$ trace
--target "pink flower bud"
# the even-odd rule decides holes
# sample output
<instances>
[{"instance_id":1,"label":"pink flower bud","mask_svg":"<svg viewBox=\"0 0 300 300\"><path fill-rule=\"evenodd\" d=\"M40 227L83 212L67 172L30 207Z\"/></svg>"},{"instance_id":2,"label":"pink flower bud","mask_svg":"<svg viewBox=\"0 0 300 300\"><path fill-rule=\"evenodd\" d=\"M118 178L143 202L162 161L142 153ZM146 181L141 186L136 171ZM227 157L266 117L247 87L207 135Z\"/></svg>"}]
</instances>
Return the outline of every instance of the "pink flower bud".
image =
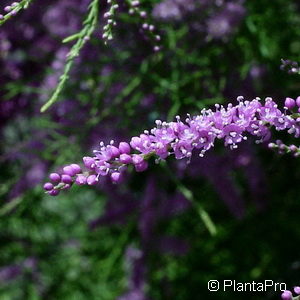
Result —
<instances>
[{"instance_id":1,"label":"pink flower bud","mask_svg":"<svg viewBox=\"0 0 300 300\"><path fill-rule=\"evenodd\" d=\"M130 155L126 154L121 154L119 158L119 161L122 163L126 164L130 164L132 161L132 159Z\"/></svg>"},{"instance_id":2,"label":"pink flower bud","mask_svg":"<svg viewBox=\"0 0 300 300\"><path fill-rule=\"evenodd\" d=\"M95 160L91 157L83 157L83 161L86 168L93 170L95 166Z\"/></svg>"},{"instance_id":3,"label":"pink flower bud","mask_svg":"<svg viewBox=\"0 0 300 300\"><path fill-rule=\"evenodd\" d=\"M52 183L48 182L43 185L45 186L43 186L46 191L51 191L53 188L54 187Z\"/></svg>"},{"instance_id":4,"label":"pink flower bud","mask_svg":"<svg viewBox=\"0 0 300 300\"><path fill-rule=\"evenodd\" d=\"M90 185L95 185L97 183L97 179L96 175L89 175L87 178L87 184Z\"/></svg>"},{"instance_id":5,"label":"pink flower bud","mask_svg":"<svg viewBox=\"0 0 300 300\"><path fill-rule=\"evenodd\" d=\"M52 181L56 183L60 182L61 178L59 174L57 173L51 173L49 176L49 177L51 180Z\"/></svg>"},{"instance_id":6,"label":"pink flower bud","mask_svg":"<svg viewBox=\"0 0 300 300\"><path fill-rule=\"evenodd\" d=\"M113 183L118 183L121 179L121 173L117 172L113 172L111 175L111 180L112 178Z\"/></svg>"},{"instance_id":7,"label":"pink flower bud","mask_svg":"<svg viewBox=\"0 0 300 300\"><path fill-rule=\"evenodd\" d=\"M132 157L132 162L136 165L142 163L144 161L142 156L137 154L133 154Z\"/></svg>"},{"instance_id":8,"label":"pink flower bud","mask_svg":"<svg viewBox=\"0 0 300 300\"><path fill-rule=\"evenodd\" d=\"M75 173L74 175L80 173L81 171L81 167L77 164L73 164L69 165L71 166Z\"/></svg>"},{"instance_id":9,"label":"pink flower bud","mask_svg":"<svg viewBox=\"0 0 300 300\"><path fill-rule=\"evenodd\" d=\"M75 182L77 185L83 185L87 183L87 179L86 176L85 176L81 174L77 175Z\"/></svg>"},{"instance_id":10,"label":"pink flower bud","mask_svg":"<svg viewBox=\"0 0 300 300\"><path fill-rule=\"evenodd\" d=\"M109 149L109 153L110 151L111 158L115 158L119 156L120 154L120 152L118 148L114 146L110 146Z\"/></svg>"},{"instance_id":11,"label":"pink flower bud","mask_svg":"<svg viewBox=\"0 0 300 300\"><path fill-rule=\"evenodd\" d=\"M64 175L65 174L70 176L74 176L76 173L74 169L70 166L67 166L63 168Z\"/></svg>"},{"instance_id":12,"label":"pink flower bud","mask_svg":"<svg viewBox=\"0 0 300 300\"><path fill-rule=\"evenodd\" d=\"M147 161L143 161L140 163L135 165L135 169L137 172L141 172L145 171L148 167L148 163Z\"/></svg>"},{"instance_id":13,"label":"pink flower bud","mask_svg":"<svg viewBox=\"0 0 300 300\"><path fill-rule=\"evenodd\" d=\"M72 179L70 175L64 174L61 176L61 181L64 183L68 184L72 183Z\"/></svg>"},{"instance_id":14,"label":"pink flower bud","mask_svg":"<svg viewBox=\"0 0 300 300\"><path fill-rule=\"evenodd\" d=\"M131 149L129 144L125 142L120 142L119 147L120 153L123 154L130 154L130 151Z\"/></svg>"},{"instance_id":15,"label":"pink flower bud","mask_svg":"<svg viewBox=\"0 0 300 300\"><path fill-rule=\"evenodd\" d=\"M52 196L57 196L59 194L59 190L58 190L52 189L54 190L51 190L48 194Z\"/></svg>"},{"instance_id":16,"label":"pink flower bud","mask_svg":"<svg viewBox=\"0 0 300 300\"><path fill-rule=\"evenodd\" d=\"M285 104L284 102L285 107L286 107L291 110L292 109L295 107L296 103L294 99L287 97L285 100Z\"/></svg>"}]
</instances>

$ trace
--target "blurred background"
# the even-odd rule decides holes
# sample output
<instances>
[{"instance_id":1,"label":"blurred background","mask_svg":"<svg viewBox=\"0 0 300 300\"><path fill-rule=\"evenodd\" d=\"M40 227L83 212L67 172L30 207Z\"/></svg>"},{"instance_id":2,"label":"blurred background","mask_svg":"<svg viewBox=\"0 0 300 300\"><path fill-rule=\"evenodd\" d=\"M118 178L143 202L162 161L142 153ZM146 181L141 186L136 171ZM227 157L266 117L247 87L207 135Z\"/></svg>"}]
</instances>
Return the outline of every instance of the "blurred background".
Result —
<instances>
[{"instance_id":1,"label":"blurred background","mask_svg":"<svg viewBox=\"0 0 300 300\"><path fill-rule=\"evenodd\" d=\"M298 0L142 0L138 8L148 13L146 20L129 12L131 1L121 2L115 16L117 24L113 29L113 39L105 45L102 35L106 22L102 15L109 9L104 0L99 3L99 19L94 32L75 60L68 79L56 103L42 114L39 109L51 96L65 67L65 59L74 42L62 43L63 39L81 30L88 11L89 0L34 0L27 9L20 12L0 27L0 300L62 299L67 300L147 300L242 299L279 299L281 294L270 289L267 293L209 292L206 283L212 279L234 279L240 282L271 280L286 283L289 289L300 283L300 184L300 159L270 151L266 145L257 145L250 139L233 152L220 145L203 158L193 157L190 164L172 159L161 165L154 164L143 174L130 173L122 184L117 186L105 181L94 187L75 187L57 197L49 197L41 188L48 174L66 164L79 162L103 141L130 141L130 137L153 127L156 118L171 121L175 115L195 114L216 103L236 103L236 97L242 95L249 99L270 96L282 107L285 97L297 97L300 93L300 76L280 68L282 58L300 62L300 4ZM145 30L145 23L154 25L154 32L162 38L154 42L150 31ZM287 143L298 143L284 134L274 133L273 138L280 138ZM10 1L1 0L0 13ZM203 222L209 216L212 222Z\"/></svg>"}]
</instances>

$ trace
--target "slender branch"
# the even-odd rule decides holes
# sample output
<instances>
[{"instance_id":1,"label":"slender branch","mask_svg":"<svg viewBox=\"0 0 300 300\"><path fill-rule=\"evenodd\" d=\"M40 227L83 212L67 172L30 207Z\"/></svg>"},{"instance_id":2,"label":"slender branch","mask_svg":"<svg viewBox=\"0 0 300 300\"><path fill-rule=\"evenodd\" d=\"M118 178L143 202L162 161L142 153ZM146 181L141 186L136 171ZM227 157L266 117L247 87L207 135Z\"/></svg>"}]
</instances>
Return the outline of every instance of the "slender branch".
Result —
<instances>
[{"instance_id":1,"label":"slender branch","mask_svg":"<svg viewBox=\"0 0 300 300\"><path fill-rule=\"evenodd\" d=\"M59 83L58 84L50 99L41 107L41 112L45 112L49 108L57 101L66 83L69 78L69 74L73 66L76 57L78 57L81 50L85 44L90 38L96 27L98 19L98 12L99 0L92 0L89 6L89 12L86 18L83 23L84 26L81 31L63 40L64 43L77 39L76 43L72 47L70 51L67 55L66 62L63 73L60 77Z\"/></svg>"},{"instance_id":2,"label":"slender branch","mask_svg":"<svg viewBox=\"0 0 300 300\"><path fill-rule=\"evenodd\" d=\"M10 10L7 14L3 15L0 15L0 26L2 25L12 17L16 15L20 10L25 9L26 9L33 0L23 0L18 3L17 2L14 6L10 6L11 9Z\"/></svg>"}]
</instances>

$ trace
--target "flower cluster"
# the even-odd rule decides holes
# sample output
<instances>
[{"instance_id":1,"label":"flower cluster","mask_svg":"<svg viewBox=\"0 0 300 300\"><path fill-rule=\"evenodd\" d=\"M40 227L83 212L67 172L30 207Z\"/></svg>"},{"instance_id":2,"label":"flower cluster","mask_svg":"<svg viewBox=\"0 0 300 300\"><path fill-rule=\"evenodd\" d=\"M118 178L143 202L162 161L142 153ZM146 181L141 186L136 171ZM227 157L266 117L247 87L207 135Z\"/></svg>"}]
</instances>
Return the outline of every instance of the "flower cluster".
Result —
<instances>
[{"instance_id":1,"label":"flower cluster","mask_svg":"<svg viewBox=\"0 0 300 300\"><path fill-rule=\"evenodd\" d=\"M193 150L198 150L200 157L204 156L205 152L213 148L216 140L224 140L224 145L236 149L239 143L247 139L247 134L258 138L257 143L267 140L271 136L270 128L274 127L277 131L285 130L296 137L300 137L300 118L298 113L287 114L287 109L283 113L271 98L266 98L264 104L259 97L251 101L245 101L243 97L239 95L237 106L230 103L226 107L216 104L214 111L210 109L203 109L200 115L192 117L189 114L184 123L178 115L175 122L164 122L156 119L156 127L150 130L146 130L139 136L132 137L130 143L122 142L115 146L113 139L108 146L100 142L100 150L94 150L94 157L84 157L83 161L86 171L82 172L80 167L76 164L64 167L62 176L56 173L50 175L51 182L46 183L44 188L51 195L57 195L60 190L69 188L74 183L80 185L86 184L91 185L96 184L102 176L109 176L114 183L118 183L122 179L122 174L131 164L138 173L148 169L148 159L152 156L156 157L156 161L163 160L173 154L177 160L185 158L190 161Z\"/></svg>"},{"instance_id":2,"label":"flower cluster","mask_svg":"<svg viewBox=\"0 0 300 300\"><path fill-rule=\"evenodd\" d=\"M282 293L281 298L284 300L291 300L295 299L293 300L299 299L300 291L300 286L298 286L294 287L294 293L298 296L294 297L293 296L293 295L291 291L287 290Z\"/></svg>"},{"instance_id":3,"label":"flower cluster","mask_svg":"<svg viewBox=\"0 0 300 300\"><path fill-rule=\"evenodd\" d=\"M299 157L300 155L300 148L293 144L292 145L288 145L284 144L281 140L276 140L276 142L274 143L269 143L268 146L270 149L277 150L279 154L286 154L290 153L295 157ZM288 97L286 98L284 103L285 107L284 108L293 112L300 112L300 96L299 96L295 99Z\"/></svg>"}]
</instances>

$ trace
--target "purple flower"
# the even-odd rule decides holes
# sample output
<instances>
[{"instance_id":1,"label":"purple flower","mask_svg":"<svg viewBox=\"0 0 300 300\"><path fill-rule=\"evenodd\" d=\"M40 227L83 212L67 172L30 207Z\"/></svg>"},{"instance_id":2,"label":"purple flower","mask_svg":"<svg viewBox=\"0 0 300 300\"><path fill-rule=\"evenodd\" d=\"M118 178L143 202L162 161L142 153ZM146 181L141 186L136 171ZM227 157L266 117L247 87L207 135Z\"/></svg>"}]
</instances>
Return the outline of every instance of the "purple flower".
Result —
<instances>
[{"instance_id":1,"label":"purple flower","mask_svg":"<svg viewBox=\"0 0 300 300\"><path fill-rule=\"evenodd\" d=\"M166 19L180 20L182 17L182 11L176 2L177 1L171 0L166 0L156 4L156 5L153 10L152 15L153 13L154 18L168 20Z\"/></svg>"},{"instance_id":2,"label":"purple flower","mask_svg":"<svg viewBox=\"0 0 300 300\"><path fill-rule=\"evenodd\" d=\"M241 142L243 139L244 138L242 134L243 132L243 128L239 126L234 124L230 124L230 125L225 126L223 130L225 142L225 146L230 145L230 147L234 148L237 147L236 144Z\"/></svg>"},{"instance_id":3,"label":"purple flower","mask_svg":"<svg viewBox=\"0 0 300 300\"><path fill-rule=\"evenodd\" d=\"M165 0L158 3L156 4L153 9L152 14L155 19L166 20L173 20L177 21L182 19L184 15L195 10L197 6L195 0ZM202 6L205 3L201 3Z\"/></svg>"},{"instance_id":4,"label":"purple flower","mask_svg":"<svg viewBox=\"0 0 300 300\"><path fill-rule=\"evenodd\" d=\"M0 281L2 284L4 283L15 279L25 273L23 272L25 271L29 271L33 272L36 269L37 265L37 259L33 257L29 257L24 260L18 263L19 264L14 264L10 265L0 268Z\"/></svg>"},{"instance_id":5,"label":"purple flower","mask_svg":"<svg viewBox=\"0 0 300 300\"><path fill-rule=\"evenodd\" d=\"M87 170L82 172L80 166L76 164L72 164L64 168L61 177L61 181L52 190L59 190L70 187L70 185L76 181L75 175L87 176L87 185L95 185L101 178L109 175L114 182L119 182L121 175L129 165L134 165L136 172L142 172L148 168L148 159L153 156L157 158L157 160L164 159L173 154L177 160L186 158L190 162L194 149L199 149L201 158L213 146L216 139L224 139L224 146L228 146L232 149L237 148L239 143L246 139L249 134L260 138L257 142L261 142L270 138L271 134L270 128L273 127L278 131L285 130L296 137L300 137L300 119L298 115L288 114L279 110L277 105L270 97L266 98L263 104L258 97L251 101L244 101L243 97L238 97L238 104L234 106L229 103L227 107L216 105L216 110L207 109L203 109L200 115L194 117L188 116L185 122L181 121L180 117L176 117L176 122L163 122L159 120L155 121L157 126L150 131L146 130L138 137L132 137L130 145L122 141L117 148L112 139L107 146L102 141L100 144L100 150L94 150L94 157L84 157L83 161ZM48 194L51 194L50 185L46 185Z\"/></svg>"}]
</instances>

